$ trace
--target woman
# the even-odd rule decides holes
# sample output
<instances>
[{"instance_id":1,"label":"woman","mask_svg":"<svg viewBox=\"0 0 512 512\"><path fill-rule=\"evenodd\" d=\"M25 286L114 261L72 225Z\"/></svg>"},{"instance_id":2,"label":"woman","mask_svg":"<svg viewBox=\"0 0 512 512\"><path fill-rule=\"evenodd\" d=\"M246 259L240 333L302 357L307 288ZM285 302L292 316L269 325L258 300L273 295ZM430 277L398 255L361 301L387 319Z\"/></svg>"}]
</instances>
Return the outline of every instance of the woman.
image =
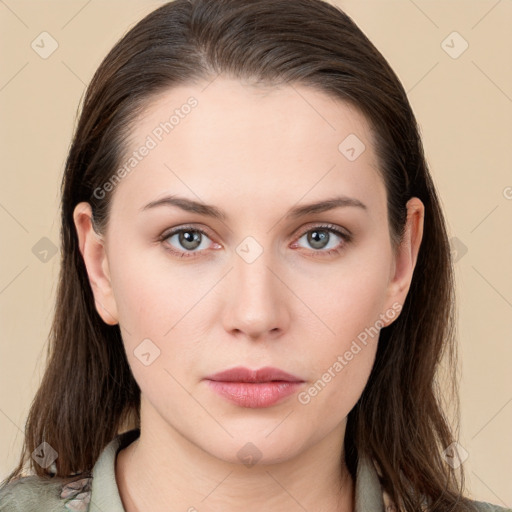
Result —
<instances>
[{"instance_id":1,"label":"woman","mask_svg":"<svg viewBox=\"0 0 512 512\"><path fill-rule=\"evenodd\" d=\"M443 215L424 157L416 121L401 84L381 54L343 11L319 0L176 0L157 9L131 29L105 58L89 86L66 166L62 191L62 263L48 366L28 417L24 453L0 492L0 510L217 511L245 510L462 511L506 509L465 498L456 440L444 415L434 381L442 354L454 364L452 263ZM20 478L26 459L35 475Z\"/></svg>"}]
</instances>

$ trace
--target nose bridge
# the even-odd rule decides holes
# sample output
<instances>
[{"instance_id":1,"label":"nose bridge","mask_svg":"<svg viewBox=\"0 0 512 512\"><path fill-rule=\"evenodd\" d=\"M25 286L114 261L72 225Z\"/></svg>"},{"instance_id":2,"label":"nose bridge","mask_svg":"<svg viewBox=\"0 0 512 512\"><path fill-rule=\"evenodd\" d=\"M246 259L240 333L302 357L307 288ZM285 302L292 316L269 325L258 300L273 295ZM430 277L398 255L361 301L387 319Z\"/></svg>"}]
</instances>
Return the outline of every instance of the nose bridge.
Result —
<instances>
[{"instance_id":1,"label":"nose bridge","mask_svg":"<svg viewBox=\"0 0 512 512\"><path fill-rule=\"evenodd\" d=\"M231 327L244 331L253 337L280 326L280 321L283 305L281 298L280 281L275 277L276 259L275 255L270 247L265 247L254 238L249 236L244 239L237 247L234 259L234 266L230 294L231 300L229 306Z\"/></svg>"},{"instance_id":2,"label":"nose bridge","mask_svg":"<svg viewBox=\"0 0 512 512\"><path fill-rule=\"evenodd\" d=\"M266 247L252 236L248 236L236 247L235 270L235 277L237 289L244 293L256 298L264 298L260 296L265 294L270 301L271 290L275 285L275 278L270 269L275 266L275 260L272 249L268 246Z\"/></svg>"}]
</instances>

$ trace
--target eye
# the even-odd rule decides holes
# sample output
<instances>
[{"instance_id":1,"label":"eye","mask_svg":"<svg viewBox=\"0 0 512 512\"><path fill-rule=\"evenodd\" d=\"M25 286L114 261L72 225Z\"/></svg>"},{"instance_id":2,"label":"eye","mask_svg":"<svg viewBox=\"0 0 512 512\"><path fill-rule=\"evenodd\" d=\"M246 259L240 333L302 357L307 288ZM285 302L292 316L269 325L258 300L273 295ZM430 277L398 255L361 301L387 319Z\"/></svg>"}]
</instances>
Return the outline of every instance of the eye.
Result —
<instances>
[{"instance_id":1,"label":"eye","mask_svg":"<svg viewBox=\"0 0 512 512\"><path fill-rule=\"evenodd\" d=\"M198 256L202 252L210 247L206 240L211 240L208 234L205 230L196 227L188 226L184 226L165 233L159 238L160 242L165 243L165 249L181 258L194 257ZM292 244L292 248L299 247L299 241L304 238L307 244L313 248L313 254L318 255L323 257L340 253L351 240L353 235L343 232L334 225L333 224L315 226L304 232L297 241ZM342 240L342 242L336 242L332 235ZM214 248L221 248L220 245L214 242Z\"/></svg>"},{"instance_id":2,"label":"eye","mask_svg":"<svg viewBox=\"0 0 512 512\"><path fill-rule=\"evenodd\" d=\"M303 233L297 241L293 245L293 247L297 247L300 240L304 238L307 244L314 249L313 253L320 253L321 256L336 254L341 252L346 245L350 242L352 237L349 233L344 233L335 226L329 224L316 226ZM342 239L341 243L335 240L336 237ZM335 237L332 236L334 233Z\"/></svg>"},{"instance_id":3,"label":"eye","mask_svg":"<svg viewBox=\"0 0 512 512\"><path fill-rule=\"evenodd\" d=\"M166 233L160 237L160 242L166 242L166 250L180 257L195 257L195 253L199 252L208 248L208 244L203 242L210 237L205 231L195 227L188 227L184 226Z\"/></svg>"}]
</instances>

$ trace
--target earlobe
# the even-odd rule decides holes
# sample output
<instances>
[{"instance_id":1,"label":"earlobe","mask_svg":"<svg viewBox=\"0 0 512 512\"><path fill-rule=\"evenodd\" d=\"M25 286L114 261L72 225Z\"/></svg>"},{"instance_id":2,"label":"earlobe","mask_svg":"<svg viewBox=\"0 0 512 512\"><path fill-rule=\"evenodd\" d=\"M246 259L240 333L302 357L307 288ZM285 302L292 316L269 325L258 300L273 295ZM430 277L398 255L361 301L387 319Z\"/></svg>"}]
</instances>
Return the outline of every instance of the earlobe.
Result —
<instances>
[{"instance_id":1,"label":"earlobe","mask_svg":"<svg viewBox=\"0 0 512 512\"><path fill-rule=\"evenodd\" d=\"M79 243L79 249L85 264L89 280L95 299L95 306L98 313L106 324L113 325L118 324L118 312L111 282L108 259L102 237L94 231L92 224L92 210L90 204L86 202L82 202L76 205L73 213L73 217Z\"/></svg>"},{"instance_id":2,"label":"earlobe","mask_svg":"<svg viewBox=\"0 0 512 512\"><path fill-rule=\"evenodd\" d=\"M406 203L407 211L407 219L403 239L400 245L397 249L392 266L391 276L389 287L390 302L396 301L403 305L411 285L413 274L416 264L423 236L424 214L424 206L422 202L419 198L413 197Z\"/></svg>"}]
</instances>

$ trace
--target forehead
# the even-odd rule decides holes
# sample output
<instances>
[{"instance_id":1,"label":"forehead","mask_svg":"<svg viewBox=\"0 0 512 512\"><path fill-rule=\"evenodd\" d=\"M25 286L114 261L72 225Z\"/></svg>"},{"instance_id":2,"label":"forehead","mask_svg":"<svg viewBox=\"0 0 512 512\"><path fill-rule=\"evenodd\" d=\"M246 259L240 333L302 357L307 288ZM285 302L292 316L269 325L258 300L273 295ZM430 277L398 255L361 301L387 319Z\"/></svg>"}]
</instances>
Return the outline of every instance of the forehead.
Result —
<instances>
[{"instance_id":1,"label":"forehead","mask_svg":"<svg viewBox=\"0 0 512 512\"><path fill-rule=\"evenodd\" d=\"M204 198L208 203L225 202L226 194L262 204L274 200L291 204L299 202L302 196L307 203L334 191L357 197L382 191L369 125L365 117L349 104L311 87L297 84L278 86L258 86L218 76L214 81L174 87L161 93L150 102L131 130L123 163L127 171L115 189L114 202L124 200L138 206L171 192L184 193L193 199ZM144 146L151 149L141 151ZM126 166L129 161L134 165Z\"/></svg>"}]
</instances>

